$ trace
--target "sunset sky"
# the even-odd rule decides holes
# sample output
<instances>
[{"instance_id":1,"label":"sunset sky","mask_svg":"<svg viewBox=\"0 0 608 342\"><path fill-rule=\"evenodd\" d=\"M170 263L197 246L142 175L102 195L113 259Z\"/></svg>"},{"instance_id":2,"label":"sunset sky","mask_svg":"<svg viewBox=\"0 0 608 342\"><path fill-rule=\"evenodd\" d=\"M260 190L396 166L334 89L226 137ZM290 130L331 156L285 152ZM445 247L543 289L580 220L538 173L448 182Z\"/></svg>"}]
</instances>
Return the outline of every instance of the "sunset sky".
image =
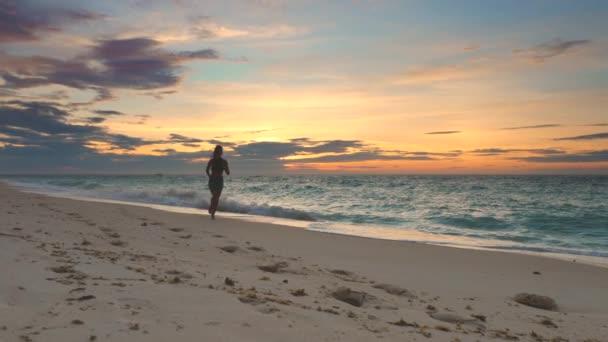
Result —
<instances>
[{"instance_id":1,"label":"sunset sky","mask_svg":"<svg viewBox=\"0 0 608 342\"><path fill-rule=\"evenodd\" d=\"M120 1L0 0L0 173L201 173L215 144L223 144L234 174L347 173L517 174L526 173L608 173L608 1L600 0L467 0L361 0L327 1L305 0L126 0Z\"/></svg>"}]
</instances>

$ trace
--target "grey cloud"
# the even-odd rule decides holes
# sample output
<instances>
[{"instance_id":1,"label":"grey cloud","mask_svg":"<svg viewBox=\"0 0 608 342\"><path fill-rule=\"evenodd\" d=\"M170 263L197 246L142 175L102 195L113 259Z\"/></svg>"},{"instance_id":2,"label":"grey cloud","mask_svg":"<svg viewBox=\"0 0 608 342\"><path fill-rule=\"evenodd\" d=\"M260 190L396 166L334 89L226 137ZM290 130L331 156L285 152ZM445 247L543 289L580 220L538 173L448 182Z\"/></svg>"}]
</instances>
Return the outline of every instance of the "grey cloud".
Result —
<instances>
[{"instance_id":1,"label":"grey cloud","mask_svg":"<svg viewBox=\"0 0 608 342\"><path fill-rule=\"evenodd\" d=\"M234 147L234 153L243 158L248 159L276 159L294 154L301 149L298 144L293 143L275 142L257 142L240 145Z\"/></svg>"},{"instance_id":2,"label":"grey cloud","mask_svg":"<svg viewBox=\"0 0 608 342\"><path fill-rule=\"evenodd\" d=\"M562 141L567 140L571 141L582 140L587 140L604 139L608 139L608 132L605 133L600 133L587 135L583 135L571 137L569 137L557 138L553 140Z\"/></svg>"},{"instance_id":3,"label":"grey cloud","mask_svg":"<svg viewBox=\"0 0 608 342\"><path fill-rule=\"evenodd\" d=\"M175 149L156 149L152 151L159 152L169 154L173 154L177 152Z\"/></svg>"},{"instance_id":4,"label":"grey cloud","mask_svg":"<svg viewBox=\"0 0 608 342\"><path fill-rule=\"evenodd\" d=\"M24 0L0 0L0 42L7 42L30 41L40 39L39 34L43 33L60 31L62 25L79 22L85 22L99 19L105 17L100 14L78 9L65 9L57 6L53 7L42 7L32 1Z\"/></svg>"},{"instance_id":5,"label":"grey cloud","mask_svg":"<svg viewBox=\"0 0 608 342\"><path fill-rule=\"evenodd\" d=\"M185 147L190 147L197 148L201 146L197 144L187 143L182 143L181 145Z\"/></svg>"},{"instance_id":6,"label":"grey cloud","mask_svg":"<svg viewBox=\"0 0 608 342\"><path fill-rule=\"evenodd\" d=\"M468 152L480 156L491 156L504 154L515 153L521 153L521 152L537 154L546 155L564 154L565 152L561 150L555 149L513 149L491 148L484 149L476 149Z\"/></svg>"},{"instance_id":7,"label":"grey cloud","mask_svg":"<svg viewBox=\"0 0 608 342\"><path fill-rule=\"evenodd\" d=\"M462 151L458 150L454 150L446 153L436 152L422 152L418 151L410 152L402 152L400 153L406 155L421 156L428 156L453 157L457 157L461 155L462 155Z\"/></svg>"},{"instance_id":8,"label":"grey cloud","mask_svg":"<svg viewBox=\"0 0 608 342\"><path fill-rule=\"evenodd\" d=\"M577 47L591 44L591 40L563 40L558 38L552 41L540 44L534 47L526 49L519 49L513 50L514 54L523 56L537 63L542 63L549 59L566 53L573 50Z\"/></svg>"},{"instance_id":9,"label":"grey cloud","mask_svg":"<svg viewBox=\"0 0 608 342\"><path fill-rule=\"evenodd\" d=\"M372 160L435 160L435 158L425 155L414 155L410 156L406 155L384 155L378 152L367 151L365 152L358 152L346 154L330 155L313 158L290 160L287 162L300 163L334 162L348 162Z\"/></svg>"},{"instance_id":10,"label":"grey cloud","mask_svg":"<svg viewBox=\"0 0 608 342\"><path fill-rule=\"evenodd\" d=\"M148 118L150 117L150 115L142 114L140 115L133 115L140 120L136 121L130 121L126 122L127 124L138 125L142 125L146 123Z\"/></svg>"},{"instance_id":11,"label":"grey cloud","mask_svg":"<svg viewBox=\"0 0 608 342\"><path fill-rule=\"evenodd\" d=\"M32 149L38 149L47 151L55 149L58 154L67 151L92 151L87 146L88 141L98 141L108 143L115 149L133 150L137 147L155 143L154 141L147 141L143 139L124 135L110 133L101 127L88 125L80 125L69 122L71 115L68 111L60 108L57 104L40 102L9 101L0 103L0 130L6 137L0 137L0 142L17 143L28 146Z\"/></svg>"},{"instance_id":12,"label":"grey cloud","mask_svg":"<svg viewBox=\"0 0 608 342\"><path fill-rule=\"evenodd\" d=\"M107 119L104 117L90 117L86 119L87 122L92 124L96 124L104 122Z\"/></svg>"},{"instance_id":13,"label":"grey cloud","mask_svg":"<svg viewBox=\"0 0 608 342\"><path fill-rule=\"evenodd\" d=\"M461 152L438 153L430 152L420 152L392 151L373 148L362 142L357 140L347 140L315 141L308 138L297 138L289 140L291 142L258 142L238 145L234 149L234 154L240 158L256 160L274 160L289 156L297 155L302 158L296 159L283 160L287 163L295 163L299 164L329 162L347 162L371 160L435 160L441 158L454 158L460 156ZM317 154L319 153L333 153L329 155L315 157L306 157L310 154Z\"/></svg>"},{"instance_id":14,"label":"grey cloud","mask_svg":"<svg viewBox=\"0 0 608 342\"><path fill-rule=\"evenodd\" d=\"M93 89L99 93L93 101L73 105L88 105L113 98L110 88L151 89L157 89L176 85L180 80L179 72L182 64L192 60L205 60L218 59L218 53L210 49L194 51L171 52L161 48L160 42L147 38L133 38L129 39L121 39L99 40L86 54L67 60L63 60L38 56L18 57L0 53L0 75L5 81L4 88L15 89L34 87L44 85L57 84L79 89Z\"/></svg>"},{"instance_id":15,"label":"grey cloud","mask_svg":"<svg viewBox=\"0 0 608 342\"><path fill-rule=\"evenodd\" d=\"M328 141L316 146L306 148L306 152L317 153L324 153L328 152L339 153L345 152L351 148L361 148L365 146L361 141L353 140L334 140L332 141Z\"/></svg>"},{"instance_id":16,"label":"grey cloud","mask_svg":"<svg viewBox=\"0 0 608 342\"><path fill-rule=\"evenodd\" d=\"M598 123L594 124L589 124L585 126L605 127L608 126L608 123Z\"/></svg>"},{"instance_id":17,"label":"grey cloud","mask_svg":"<svg viewBox=\"0 0 608 342\"><path fill-rule=\"evenodd\" d=\"M541 124L543 125L524 126L514 127L500 128L500 130L511 130L530 129L546 128L555 127L561 127L561 125L559 124Z\"/></svg>"},{"instance_id":18,"label":"grey cloud","mask_svg":"<svg viewBox=\"0 0 608 342\"><path fill-rule=\"evenodd\" d=\"M538 163L577 163L600 162L608 162L608 150L600 150L596 151L566 154L554 156L539 156L520 158L512 158L512 159Z\"/></svg>"},{"instance_id":19,"label":"grey cloud","mask_svg":"<svg viewBox=\"0 0 608 342\"><path fill-rule=\"evenodd\" d=\"M428 132L424 134L430 135L434 135L449 134L454 134L462 132L460 131L437 131L433 132Z\"/></svg>"},{"instance_id":20,"label":"grey cloud","mask_svg":"<svg viewBox=\"0 0 608 342\"><path fill-rule=\"evenodd\" d=\"M300 138L298 139L293 139L289 142L257 142L239 145L234 148L235 153L244 158L255 159L275 159L296 154L336 153L346 152L350 148L360 148L366 146L359 141L353 140L312 141L306 138Z\"/></svg>"},{"instance_id":21,"label":"grey cloud","mask_svg":"<svg viewBox=\"0 0 608 342\"><path fill-rule=\"evenodd\" d=\"M234 148L237 144L232 142L228 142L215 139L208 139L210 140L206 140L207 143L215 145L220 145L226 147ZM223 137L227 137L229 136L225 136Z\"/></svg>"},{"instance_id":22,"label":"grey cloud","mask_svg":"<svg viewBox=\"0 0 608 342\"><path fill-rule=\"evenodd\" d=\"M169 135L169 141L173 142L182 143L200 143L205 141L200 139L194 138L192 138L177 134L173 133Z\"/></svg>"},{"instance_id":23,"label":"grey cloud","mask_svg":"<svg viewBox=\"0 0 608 342\"><path fill-rule=\"evenodd\" d=\"M106 116L116 116L125 115L122 112L114 110L94 110L93 112L99 115Z\"/></svg>"},{"instance_id":24,"label":"grey cloud","mask_svg":"<svg viewBox=\"0 0 608 342\"><path fill-rule=\"evenodd\" d=\"M162 99L165 97L163 96L174 94L178 92L175 90L167 90L165 91L148 92L141 94L143 95L150 96L158 100Z\"/></svg>"},{"instance_id":25,"label":"grey cloud","mask_svg":"<svg viewBox=\"0 0 608 342\"><path fill-rule=\"evenodd\" d=\"M269 131L278 130L276 129L263 129L261 130L253 130L247 131L244 133L255 134L256 134Z\"/></svg>"}]
</instances>

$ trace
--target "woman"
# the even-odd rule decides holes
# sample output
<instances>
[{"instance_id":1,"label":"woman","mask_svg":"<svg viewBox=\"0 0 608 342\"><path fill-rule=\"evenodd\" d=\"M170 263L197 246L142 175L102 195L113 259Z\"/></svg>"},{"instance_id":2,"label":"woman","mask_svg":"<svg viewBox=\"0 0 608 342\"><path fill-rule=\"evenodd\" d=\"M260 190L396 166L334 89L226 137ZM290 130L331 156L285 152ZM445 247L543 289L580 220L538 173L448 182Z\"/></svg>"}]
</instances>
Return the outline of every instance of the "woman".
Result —
<instances>
[{"instance_id":1,"label":"woman","mask_svg":"<svg viewBox=\"0 0 608 342\"><path fill-rule=\"evenodd\" d=\"M219 200L223 187L223 172L225 171L227 175L230 175L228 164L226 160L222 158L223 150L222 146L217 145L214 150L212 159L211 157L206 168L206 174L208 175L209 179L208 185L212 195L209 211L212 219L215 219L215 213L219 204Z\"/></svg>"}]
</instances>

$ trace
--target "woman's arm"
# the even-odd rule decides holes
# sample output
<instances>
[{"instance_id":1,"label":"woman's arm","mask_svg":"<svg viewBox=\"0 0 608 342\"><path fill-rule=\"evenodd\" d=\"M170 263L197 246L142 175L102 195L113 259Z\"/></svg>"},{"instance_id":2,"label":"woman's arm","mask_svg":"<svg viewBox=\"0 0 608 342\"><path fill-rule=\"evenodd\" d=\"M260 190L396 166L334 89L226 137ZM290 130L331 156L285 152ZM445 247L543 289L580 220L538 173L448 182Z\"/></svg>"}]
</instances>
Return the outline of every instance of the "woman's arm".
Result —
<instances>
[{"instance_id":1,"label":"woman's arm","mask_svg":"<svg viewBox=\"0 0 608 342\"><path fill-rule=\"evenodd\" d=\"M229 168L228 163L229 162L225 161L225 170L227 175L230 175L230 172Z\"/></svg>"},{"instance_id":2,"label":"woman's arm","mask_svg":"<svg viewBox=\"0 0 608 342\"><path fill-rule=\"evenodd\" d=\"M206 173L209 178L211 176L210 173L211 164L212 160L209 160L209 161L206 168Z\"/></svg>"}]
</instances>

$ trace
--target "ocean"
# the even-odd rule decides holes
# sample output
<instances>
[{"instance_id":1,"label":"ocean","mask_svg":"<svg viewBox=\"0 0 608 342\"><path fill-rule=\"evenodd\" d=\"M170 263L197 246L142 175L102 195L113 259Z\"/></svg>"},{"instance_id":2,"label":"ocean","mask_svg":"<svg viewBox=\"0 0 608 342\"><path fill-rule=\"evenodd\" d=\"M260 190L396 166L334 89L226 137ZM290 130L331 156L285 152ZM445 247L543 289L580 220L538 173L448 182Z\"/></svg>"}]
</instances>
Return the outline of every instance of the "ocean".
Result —
<instances>
[{"instance_id":1,"label":"ocean","mask_svg":"<svg viewBox=\"0 0 608 342\"><path fill-rule=\"evenodd\" d=\"M405 240L473 248L486 248L519 251L608 258L608 176L438 176L434 175L354 176L273 176L227 177L219 208L221 216L288 224L312 230L377 238ZM23 190L63 197L109 200L156 205L165 205L167 209L195 208L205 215L210 197L205 177L188 175L131 175L125 176L53 175L49 176L0 176L0 179L14 185Z\"/></svg>"}]
</instances>

